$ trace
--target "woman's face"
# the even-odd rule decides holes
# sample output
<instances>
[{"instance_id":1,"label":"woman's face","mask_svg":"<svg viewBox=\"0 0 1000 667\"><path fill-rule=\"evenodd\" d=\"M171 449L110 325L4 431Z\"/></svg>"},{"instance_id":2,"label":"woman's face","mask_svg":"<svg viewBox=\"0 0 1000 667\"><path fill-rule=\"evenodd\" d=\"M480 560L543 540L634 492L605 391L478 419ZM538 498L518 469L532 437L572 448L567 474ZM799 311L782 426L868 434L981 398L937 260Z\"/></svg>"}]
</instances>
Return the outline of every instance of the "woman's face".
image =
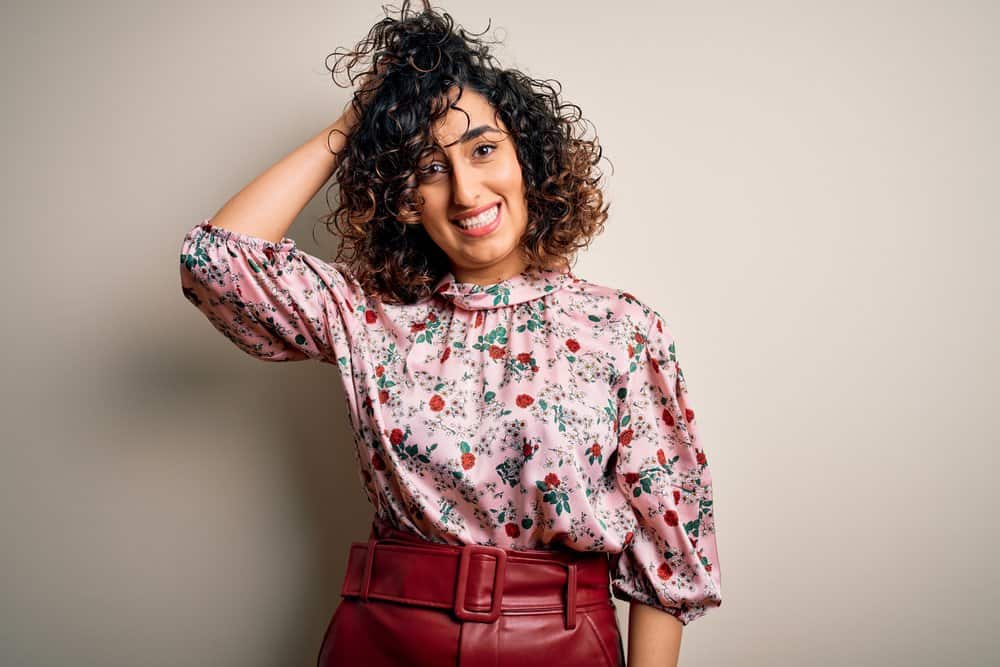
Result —
<instances>
[{"instance_id":1,"label":"woman's face","mask_svg":"<svg viewBox=\"0 0 1000 667\"><path fill-rule=\"evenodd\" d=\"M527 226L527 209L521 168L517 156L513 138L504 133L506 127L484 96L467 87L447 114L433 129L436 142L435 152L425 157L419 166L417 191L422 197L421 223L432 239L450 259L452 272L458 281L488 284L516 275L526 268L527 263L522 256L520 243ZM452 99L458 90L453 88Z\"/></svg>"}]
</instances>

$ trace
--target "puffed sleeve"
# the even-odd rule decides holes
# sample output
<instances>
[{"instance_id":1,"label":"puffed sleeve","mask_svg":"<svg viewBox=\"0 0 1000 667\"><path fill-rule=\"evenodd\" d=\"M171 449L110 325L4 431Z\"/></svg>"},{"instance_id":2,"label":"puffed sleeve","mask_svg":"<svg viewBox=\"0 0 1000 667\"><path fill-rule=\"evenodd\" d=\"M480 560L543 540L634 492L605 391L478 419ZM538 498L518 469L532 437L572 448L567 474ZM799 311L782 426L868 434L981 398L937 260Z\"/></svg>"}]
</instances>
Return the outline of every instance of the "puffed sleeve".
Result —
<instances>
[{"instance_id":1,"label":"puffed sleeve","mask_svg":"<svg viewBox=\"0 0 1000 667\"><path fill-rule=\"evenodd\" d=\"M346 331L359 315L354 309L364 310L364 295L359 285L338 268L298 249L292 239L284 238L278 243L212 225L206 218L186 234L181 245L180 264L181 287L184 297L208 318L212 325L245 353L262 360L279 362L312 359L336 364L338 353L347 354Z\"/></svg>"},{"instance_id":2,"label":"puffed sleeve","mask_svg":"<svg viewBox=\"0 0 1000 667\"><path fill-rule=\"evenodd\" d=\"M623 551L612 555L612 594L620 600L641 602L671 614L685 625L721 605L721 581L714 522L712 481L705 452L698 434L695 413L688 396L685 379L675 355L675 343L659 314L652 310L647 332L636 330L629 346L630 368L618 391L618 444L615 471L617 486L629 500L635 527Z\"/></svg>"}]
</instances>

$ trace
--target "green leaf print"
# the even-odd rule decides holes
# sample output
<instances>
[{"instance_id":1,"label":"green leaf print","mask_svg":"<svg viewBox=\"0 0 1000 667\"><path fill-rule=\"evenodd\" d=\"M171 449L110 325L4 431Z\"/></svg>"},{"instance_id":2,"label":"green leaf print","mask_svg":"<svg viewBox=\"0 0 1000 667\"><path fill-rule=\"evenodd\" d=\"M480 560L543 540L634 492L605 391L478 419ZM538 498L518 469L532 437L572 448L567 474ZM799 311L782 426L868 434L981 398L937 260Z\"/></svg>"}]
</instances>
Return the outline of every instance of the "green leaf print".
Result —
<instances>
[{"instance_id":1,"label":"green leaf print","mask_svg":"<svg viewBox=\"0 0 1000 667\"><path fill-rule=\"evenodd\" d=\"M512 488L516 487L519 484L521 472L523 465L523 460L516 457L509 457L496 467L496 470L501 479L505 482Z\"/></svg>"},{"instance_id":2,"label":"green leaf print","mask_svg":"<svg viewBox=\"0 0 1000 667\"><path fill-rule=\"evenodd\" d=\"M493 305L505 304L509 304L510 288L498 284L486 289L485 292L494 296Z\"/></svg>"}]
</instances>

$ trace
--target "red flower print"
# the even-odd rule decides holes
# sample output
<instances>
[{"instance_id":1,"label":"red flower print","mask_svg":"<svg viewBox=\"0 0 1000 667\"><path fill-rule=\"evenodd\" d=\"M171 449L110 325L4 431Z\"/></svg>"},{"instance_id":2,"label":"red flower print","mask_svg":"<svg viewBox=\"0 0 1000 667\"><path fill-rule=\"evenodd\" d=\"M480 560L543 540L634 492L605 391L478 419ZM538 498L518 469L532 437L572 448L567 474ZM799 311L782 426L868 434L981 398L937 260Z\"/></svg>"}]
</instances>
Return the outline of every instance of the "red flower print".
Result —
<instances>
[{"instance_id":1,"label":"red flower print","mask_svg":"<svg viewBox=\"0 0 1000 667\"><path fill-rule=\"evenodd\" d=\"M478 328L482 326L484 322L484 316L481 311L477 311L474 324L474 327Z\"/></svg>"},{"instance_id":2,"label":"red flower print","mask_svg":"<svg viewBox=\"0 0 1000 667\"><path fill-rule=\"evenodd\" d=\"M537 372L539 370L538 366L532 366L531 369L533 372Z\"/></svg>"},{"instance_id":3,"label":"red flower print","mask_svg":"<svg viewBox=\"0 0 1000 667\"><path fill-rule=\"evenodd\" d=\"M365 319L366 323L370 324L374 324L377 320L376 313L372 310L365 310Z\"/></svg>"},{"instance_id":4,"label":"red flower print","mask_svg":"<svg viewBox=\"0 0 1000 667\"><path fill-rule=\"evenodd\" d=\"M637 343L641 343L644 341L644 337L642 333L638 332L634 333L634 338Z\"/></svg>"},{"instance_id":5,"label":"red flower print","mask_svg":"<svg viewBox=\"0 0 1000 667\"><path fill-rule=\"evenodd\" d=\"M662 414L662 418L665 423L669 426L674 426L675 422L673 416L667 408L664 408Z\"/></svg>"},{"instance_id":6,"label":"red flower print","mask_svg":"<svg viewBox=\"0 0 1000 667\"><path fill-rule=\"evenodd\" d=\"M451 286L451 282L445 282L438 288L438 292L442 292L447 291L447 289Z\"/></svg>"},{"instance_id":7,"label":"red flower print","mask_svg":"<svg viewBox=\"0 0 1000 667\"><path fill-rule=\"evenodd\" d=\"M531 353L524 352L520 353L516 356L517 361L523 364L531 364Z\"/></svg>"},{"instance_id":8,"label":"red flower print","mask_svg":"<svg viewBox=\"0 0 1000 667\"><path fill-rule=\"evenodd\" d=\"M384 470L385 466L384 462L381 457L378 453L374 453L372 457L372 467L377 470Z\"/></svg>"},{"instance_id":9,"label":"red flower print","mask_svg":"<svg viewBox=\"0 0 1000 667\"><path fill-rule=\"evenodd\" d=\"M570 351L575 353L579 350L580 346L578 342L574 339L570 338L565 341L565 345Z\"/></svg>"},{"instance_id":10,"label":"red flower print","mask_svg":"<svg viewBox=\"0 0 1000 667\"><path fill-rule=\"evenodd\" d=\"M680 491L677 489L673 489L673 501L675 505L679 504L681 495L680 496Z\"/></svg>"},{"instance_id":11,"label":"red flower print","mask_svg":"<svg viewBox=\"0 0 1000 667\"><path fill-rule=\"evenodd\" d=\"M623 292L623 296L628 299L632 300L636 300L634 296L631 293L627 292Z\"/></svg>"},{"instance_id":12,"label":"red flower print","mask_svg":"<svg viewBox=\"0 0 1000 667\"><path fill-rule=\"evenodd\" d=\"M440 359L441 363L443 363L450 357L451 349L450 347L446 347L446 348L442 355Z\"/></svg>"},{"instance_id":13,"label":"red flower print","mask_svg":"<svg viewBox=\"0 0 1000 667\"><path fill-rule=\"evenodd\" d=\"M673 527L678 525L678 515L676 511L672 510L667 510L664 515L664 519L666 524Z\"/></svg>"},{"instance_id":14,"label":"red flower print","mask_svg":"<svg viewBox=\"0 0 1000 667\"><path fill-rule=\"evenodd\" d=\"M508 536L512 538L517 538L520 534L520 527L516 523L512 522L505 523L505 531Z\"/></svg>"},{"instance_id":15,"label":"red flower print","mask_svg":"<svg viewBox=\"0 0 1000 667\"><path fill-rule=\"evenodd\" d=\"M697 454L696 459L698 464L704 466L707 462L706 456L703 450L697 450Z\"/></svg>"},{"instance_id":16,"label":"red flower print","mask_svg":"<svg viewBox=\"0 0 1000 667\"><path fill-rule=\"evenodd\" d=\"M664 451L661 449L657 449L657 460L660 465L666 465L666 457Z\"/></svg>"},{"instance_id":17,"label":"red flower print","mask_svg":"<svg viewBox=\"0 0 1000 667\"><path fill-rule=\"evenodd\" d=\"M544 481L548 488L552 489L558 487L560 483L560 479L558 477L555 473L550 473L546 475L546 476Z\"/></svg>"},{"instance_id":18,"label":"red flower print","mask_svg":"<svg viewBox=\"0 0 1000 667\"><path fill-rule=\"evenodd\" d=\"M590 449L590 453L595 457L601 456L601 448L598 443L594 443Z\"/></svg>"},{"instance_id":19,"label":"red flower print","mask_svg":"<svg viewBox=\"0 0 1000 667\"><path fill-rule=\"evenodd\" d=\"M663 580L669 580L672 576L673 572L667 563L662 563L657 570L657 575Z\"/></svg>"},{"instance_id":20,"label":"red flower print","mask_svg":"<svg viewBox=\"0 0 1000 667\"><path fill-rule=\"evenodd\" d=\"M380 365L377 365L375 369L375 374L377 377L381 377L383 375L384 371L384 366Z\"/></svg>"},{"instance_id":21,"label":"red flower print","mask_svg":"<svg viewBox=\"0 0 1000 667\"><path fill-rule=\"evenodd\" d=\"M625 474L625 480L626 484L630 485L634 485L639 479L638 473L630 472Z\"/></svg>"},{"instance_id":22,"label":"red flower print","mask_svg":"<svg viewBox=\"0 0 1000 667\"><path fill-rule=\"evenodd\" d=\"M634 538L634 534L633 531L628 531L623 542L624 545L628 545L632 542Z\"/></svg>"},{"instance_id":23,"label":"red flower print","mask_svg":"<svg viewBox=\"0 0 1000 667\"><path fill-rule=\"evenodd\" d=\"M655 372L659 373L660 371L660 367L658 361L654 358L650 357L650 364Z\"/></svg>"},{"instance_id":24,"label":"red flower print","mask_svg":"<svg viewBox=\"0 0 1000 667\"><path fill-rule=\"evenodd\" d=\"M656 323L657 329L661 334L663 330L662 327L662 323L660 319L657 319Z\"/></svg>"},{"instance_id":25,"label":"red flower print","mask_svg":"<svg viewBox=\"0 0 1000 667\"><path fill-rule=\"evenodd\" d=\"M628 356L631 357L633 356L635 352L634 348L632 344L629 344L627 349L628 351Z\"/></svg>"},{"instance_id":26,"label":"red flower print","mask_svg":"<svg viewBox=\"0 0 1000 667\"><path fill-rule=\"evenodd\" d=\"M687 408L689 409L685 409L685 418L687 422L693 422L695 418L695 414L692 409Z\"/></svg>"},{"instance_id":27,"label":"red flower print","mask_svg":"<svg viewBox=\"0 0 1000 667\"><path fill-rule=\"evenodd\" d=\"M516 403L518 407L525 408L531 405L534 401L533 397L529 395L525 394L521 394L516 397Z\"/></svg>"},{"instance_id":28,"label":"red flower print","mask_svg":"<svg viewBox=\"0 0 1000 667\"><path fill-rule=\"evenodd\" d=\"M495 345L491 345L489 349L489 354L492 359L499 359L505 356L506 351L505 348Z\"/></svg>"},{"instance_id":29,"label":"red flower print","mask_svg":"<svg viewBox=\"0 0 1000 667\"><path fill-rule=\"evenodd\" d=\"M411 325L411 332L416 332L423 331L426 327L426 323L422 322L418 322Z\"/></svg>"},{"instance_id":30,"label":"red flower print","mask_svg":"<svg viewBox=\"0 0 1000 667\"><path fill-rule=\"evenodd\" d=\"M633 437L633 429L629 428L619 434L619 441L621 445L626 446L630 445Z\"/></svg>"},{"instance_id":31,"label":"red flower print","mask_svg":"<svg viewBox=\"0 0 1000 667\"><path fill-rule=\"evenodd\" d=\"M442 410L445 403L443 398L440 395L436 394L431 397L429 402L429 406L431 410L437 412Z\"/></svg>"},{"instance_id":32,"label":"red flower print","mask_svg":"<svg viewBox=\"0 0 1000 667\"><path fill-rule=\"evenodd\" d=\"M402 430L398 428L394 428L390 434L390 442L394 445L398 446L402 442L403 438L403 434Z\"/></svg>"},{"instance_id":33,"label":"red flower print","mask_svg":"<svg viewBox=\"0 0 1000 667\"><path fill-rule=\"evenodd\" d=\"M379 390L379 402L383 404L389 401L389 394L388 390Z\"/></svg>"},{"instance_id":34,"label":"red flower print","mask_svg":"<svg viewBox=\"0 0 1000 667\"><path fill-rule=\"evenodd\" d=\"M529 443L525 443L523 447L522 451L525 456L531 456L533 453L533 446Z\"/></svg>"},{"instance_id":35,"label":"red flower print","mask_svg":"<svg viewBox=\"0 0 1000 667\"><path fill-rule=\"evenodd\" d=\"M463 469L468 470L472 468L475 464L476 458L474 454L468 452L462 454L461 458L461 462Z\"/></svg>"},{"instance_id":36,"label":"red flower print","mask_svg":"<svg viewBox=\"0 0 1000 667\"><path fill-rule=\"evenodd\" d=\"M433 322L437 321L437 317L435 313L432 312L428 314L427 319L429 322Z\"/></svg>"}]
</instances>

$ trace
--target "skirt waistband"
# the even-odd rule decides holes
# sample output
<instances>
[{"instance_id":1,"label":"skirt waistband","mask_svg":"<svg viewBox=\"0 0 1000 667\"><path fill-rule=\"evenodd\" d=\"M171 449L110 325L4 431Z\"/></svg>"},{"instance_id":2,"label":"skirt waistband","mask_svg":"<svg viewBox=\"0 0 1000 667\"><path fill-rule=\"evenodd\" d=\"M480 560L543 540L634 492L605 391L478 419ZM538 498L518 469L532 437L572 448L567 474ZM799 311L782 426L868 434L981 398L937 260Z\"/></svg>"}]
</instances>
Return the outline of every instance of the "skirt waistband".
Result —
<instances>
[{"instance_id":1,"label":"skirt waistband","mask_svg":"<svg viewBox=\"0 0 1000 667\"><path fill-rule=\"evenodd\" d=\"M607 553L564 550L512 550L478 544L454 545L436 543L393 527L376 515L368 542L352 542L341 596L366 601L373 599L451 611L458 620L492 623L502 614L563 613L567 630L576 626L576 611L582 607L613 606Z\"/></svg>"}]
</instances>

